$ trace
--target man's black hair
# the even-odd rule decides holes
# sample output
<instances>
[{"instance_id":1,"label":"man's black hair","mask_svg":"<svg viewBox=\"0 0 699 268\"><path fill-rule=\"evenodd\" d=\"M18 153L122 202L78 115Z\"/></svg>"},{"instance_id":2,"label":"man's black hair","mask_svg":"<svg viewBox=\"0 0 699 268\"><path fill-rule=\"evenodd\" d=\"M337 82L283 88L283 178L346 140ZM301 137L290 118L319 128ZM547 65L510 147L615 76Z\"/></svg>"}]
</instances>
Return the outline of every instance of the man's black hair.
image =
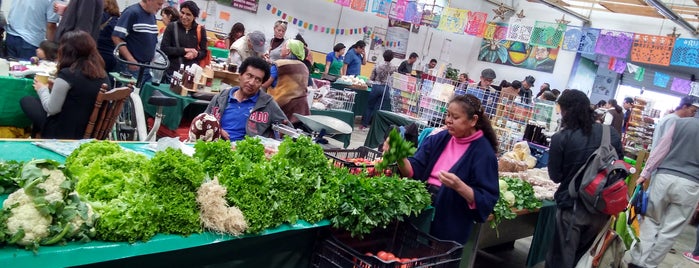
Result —
<instances>
[{"instance_id":1,"label":"man's black hair","mask_svg":"<svg viewBox=\"0 0 699 268\"><path fill-rule=\"evenodd\" d=\"M248 66L262 70L264 73L263 82L268 80L270 77L270 66L268 62L261 58L259 57L254 56L246 58L239 67L238 72L241 74L246 73Z\"/></svg>"}]
</instances>

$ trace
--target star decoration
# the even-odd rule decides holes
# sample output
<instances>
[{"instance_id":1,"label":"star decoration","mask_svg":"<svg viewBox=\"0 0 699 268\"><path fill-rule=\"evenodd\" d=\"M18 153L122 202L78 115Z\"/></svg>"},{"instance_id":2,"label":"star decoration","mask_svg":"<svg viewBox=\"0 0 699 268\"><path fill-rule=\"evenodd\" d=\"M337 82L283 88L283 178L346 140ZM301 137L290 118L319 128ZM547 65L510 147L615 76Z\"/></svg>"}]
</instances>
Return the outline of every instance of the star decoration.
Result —
<instances>
[{"instance_id":1,"label":"star decoration","mask_svg":"<svg viewBox=\"0 0 699 268\"><path fill-rule=\"evenodd\" d=\"M505 18L505 14L510 11L510 9L506 7L501 3L497 9L494 9L492 10L496 15L493 17L494 19L499 18L502 20L506 19Z\"/></svg>"},{"instance_id":2,"label":"star decoration","mask_svg":"<svg viewBox=\"0 0 699 268\"><path fill-rule=\"evenodd\" d=\"M673 37L677 38L682 34L680 34L676 32L677 28L675 27L673 27L672 33L666 35L669 37Z\"/></svg>"},{"instance_id":3,"label":"star decoration","mask_svg":"<svg viewBox=\"0 0 699 268\"><path fill-rule=\"evenodd\" d=\"M567 20L565 20L565 14L564 14L561 19L556 19L556 21L558 24L562 24L566 25L571 22Z\"/></svg>"},{"instance_id":4,"label":"star decoration","mask_svg":"<svg viewBox=\"0 0 699 268\"><path fill-rule=\"evenodd\" d=\"M526 16L524 14L523 10L524 9L520 10L520 12L516 14L517 17L521 19L525 18Z\"/></svg>"}]
</instances>

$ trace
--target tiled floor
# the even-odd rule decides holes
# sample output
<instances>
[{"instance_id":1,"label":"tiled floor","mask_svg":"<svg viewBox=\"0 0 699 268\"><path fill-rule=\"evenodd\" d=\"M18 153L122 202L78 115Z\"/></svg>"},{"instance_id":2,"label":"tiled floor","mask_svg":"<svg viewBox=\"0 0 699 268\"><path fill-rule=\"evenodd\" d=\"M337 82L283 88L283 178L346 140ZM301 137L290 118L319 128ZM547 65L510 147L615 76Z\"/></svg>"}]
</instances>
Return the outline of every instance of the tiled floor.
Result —
<instances>
[{"instance_id":1,"label":"tiled floor","mask_svg":"<svg viewBox=\"0 0 699 268\"><path fill-rule=\"evenodd\" d=\"M479 268L488 268L501 267L514 268L525 267L526 260L531 242L531 237L515 241L514 249L495 251L481 251L478 255L474 267ZM668 253L665 259L659 268L699 268L699 264L695 264L683 257L682 254L685 251L692 251L695 244L696 234L696 227L690 226L686 226L683 232L673 245L677 253ZM349 148L356 148L363 145L369 129L361 130L357 127L354 130ZM341 143L331 139L331 144L341 147ZM533 267L540 268L545 267L543 262ZM354 126L359 126L358 121Z\"/></svg>"}]
</instances>

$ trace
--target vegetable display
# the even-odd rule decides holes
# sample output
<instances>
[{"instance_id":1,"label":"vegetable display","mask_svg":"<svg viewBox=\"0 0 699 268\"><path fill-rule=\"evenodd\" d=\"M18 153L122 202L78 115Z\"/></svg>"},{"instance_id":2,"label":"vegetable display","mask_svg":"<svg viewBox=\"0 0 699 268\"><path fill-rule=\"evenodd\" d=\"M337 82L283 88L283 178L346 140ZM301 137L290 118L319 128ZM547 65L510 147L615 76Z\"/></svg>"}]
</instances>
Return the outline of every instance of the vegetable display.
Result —
<instances>
[{"instance_id":1,"label":"vegetable display","mask_svg":"<svg viewBox=\"0 0 699 268\"><path fill-rule=\"evenodd\" d=\"M493 218L490 222L490 227L496 229L499 223L506 219L514 219L517 215L514 210L521 210L525 209L532 210L538 209L542 206L542 202L535 197L532 185L525 181L517 178L501 177L499 181L500 195L492 214Z\"/></svg>"},{"instance_id":2,"label":"vegetable display","mask_svg":"<svg viewBox=\"0 0 699 268\"><path fill-rule=\"evenodd\" d=\"M4 194L8 194L13 192L19 188L17 184L16 180L20 175L21 168L24 163L22 162L10 160L11 161L0 161L0 195Z\"/></svg>"},{"instance_id":3,"label":"vegetable display","mask_svg":"<svg viewBox=\"0 0 699 268\"><path fill-rule=\"evenodd\" d=\"M411 142L407 141L401 137L400 133L394 128L389 134L388 140L389 148L386 152L383 153L383 160L375 166L376 170L381 171L385 169L391 164L398 162L399 167L403 165L402 159L406 158L413 155L417 150Z\"/></svg>"}]
</instances>

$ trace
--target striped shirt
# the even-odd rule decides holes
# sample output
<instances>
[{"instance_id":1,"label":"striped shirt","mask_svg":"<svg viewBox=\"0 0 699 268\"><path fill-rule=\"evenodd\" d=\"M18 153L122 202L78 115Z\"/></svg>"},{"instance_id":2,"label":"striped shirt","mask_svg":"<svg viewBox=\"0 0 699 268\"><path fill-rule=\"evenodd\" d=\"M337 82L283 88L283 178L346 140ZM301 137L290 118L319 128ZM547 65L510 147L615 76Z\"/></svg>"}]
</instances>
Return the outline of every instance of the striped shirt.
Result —
<instances>
[{"instance_id":1,"label":"striped shirt","mask_svg":"<svg viewBox=\"0 0 699 268\"><path fill-rule=\"evenodd\" d=\"M126 8L117 22L112 35L123 39L127 44L126 46L129 51L138 62L145 63L150 62L154 55L157 43L158 28L155 19L155 15L147 12L137 3Z\"/></svg>"}]
</instances>

